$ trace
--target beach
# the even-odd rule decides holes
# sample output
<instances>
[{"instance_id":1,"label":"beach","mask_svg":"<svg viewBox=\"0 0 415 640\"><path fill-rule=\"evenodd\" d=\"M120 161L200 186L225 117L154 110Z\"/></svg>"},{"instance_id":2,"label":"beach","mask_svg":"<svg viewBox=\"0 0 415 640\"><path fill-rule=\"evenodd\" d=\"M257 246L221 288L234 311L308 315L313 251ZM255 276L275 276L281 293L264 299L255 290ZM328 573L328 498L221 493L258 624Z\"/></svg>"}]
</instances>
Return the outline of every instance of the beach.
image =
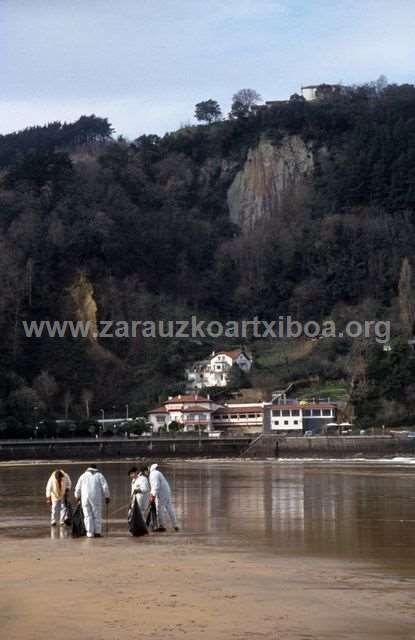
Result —
<instances>
[{"instance_id":1,"label":"beach","mask_svg":"<svg viewBox=\"0 0 415 640\"><path fill-rule=\"evenodd\" d=\"M414 570L415 502L413 498L413 465L396 462L392 464L318 463L295 464L197 461L163 464L171 484L181 532L153 533L138 539L130 536L127 529L128 470L130 462L100 463L112 489L112 499L105 517L103 539L72 539L67 528L49 528L49 508L45 503L44 488L51 469L49 465L0 465L0 637L9 640L45 640L56 634L69 640L121 640L137 638L156 640L197 639L344 640L415 640L415 591ZM74 480L85 467L79 463L63 464Z\"/></svg>"},{"instance_id":2,"label":"beach","mask_svg":"<svg viewBox=\"0 0 415 640\"><path fill-rule=\"evenodd\" d=\"M99 540L3 539L0 566L0 627L2 637L11 640L43 640L53 634L73 640L119 640L129 638L160 640L175 640L181 638L221 640L227 638L243 639L302 640L345 638L349 640L407 640L415 638L413 581L402 576L389 576L372 564L304 557L298 558L252 554L243 549L230 553L220 548L216 549L196 543L184 534L167 534L137 539L106 538Z\"/></svg>"}]
</instances>

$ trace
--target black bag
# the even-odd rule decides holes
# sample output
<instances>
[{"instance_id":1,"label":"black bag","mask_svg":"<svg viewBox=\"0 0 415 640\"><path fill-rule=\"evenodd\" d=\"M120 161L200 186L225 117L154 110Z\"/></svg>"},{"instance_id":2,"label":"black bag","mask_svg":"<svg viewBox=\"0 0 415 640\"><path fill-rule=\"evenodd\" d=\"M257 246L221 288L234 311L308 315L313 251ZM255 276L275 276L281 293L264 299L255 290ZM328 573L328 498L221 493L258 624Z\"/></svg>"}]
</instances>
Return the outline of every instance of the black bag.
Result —
<instances>
[{"instance_id":1,"label":"black bag","mask_svg":"<svg viewBox=\"0 0 415 640\"><path fill-rule=\"evenodd\" d=\"M153 501L152 503L150 503L146 511L146 525L153 530L157 529L159 527L156 506Z\"/></svg>"},{"instance_id":2,"label":"black bag","mask_svg":"<svg viewBox=\"0 0 415 640\"><path fill-rule=\"evenodd\" d=\"M72 504L71 503L68 499L67 495L65 495L64 500L65 509L63 518L62 519L65 525L67 526L71 526L72 522L73 512Z\"/></svg>"},{"instance_id":3,"label":"black bag","mask_svg":"<svg viewBox=\"0 0 415 640\"><path fill-rule=\"evenodd\" d=\"M129 531L133 536L137 537L148 534L148 531L145 523L143 517L141 510L135 496L134 496L129 509L128 514L128 525Z\"/></svg>"},{"instance_id":4,"label":"black bag","mask_svg":"<svg viewBox=\"0 0 415 640\"><path fill-rule=\"evenodd\" d=\"M73 513L72 518L72 537L76 538L81 537L86 535L86 531L84 521L84 517L82 507L80 503L78 503Z\"/></svg>"}]
</instances>

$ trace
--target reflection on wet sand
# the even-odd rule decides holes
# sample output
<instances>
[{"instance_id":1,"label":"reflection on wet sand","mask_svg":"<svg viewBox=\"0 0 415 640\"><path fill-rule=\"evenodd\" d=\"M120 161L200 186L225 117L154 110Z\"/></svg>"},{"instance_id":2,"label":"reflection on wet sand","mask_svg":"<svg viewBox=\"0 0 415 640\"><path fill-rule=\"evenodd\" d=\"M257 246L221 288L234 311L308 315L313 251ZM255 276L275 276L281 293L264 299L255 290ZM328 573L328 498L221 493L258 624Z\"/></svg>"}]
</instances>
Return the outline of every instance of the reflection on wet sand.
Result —
<instances>
[{"instance_id":1,"label":"reflection on wet sand","mask_svg":"<svg viewBox=\"0 0 415 640\"><path fill-rule=\"evenodd\" d=\"M415 501L412 496L413 472L396 469L347 465L284 465L264 463L177 462L163 465L173 488L175 504L183 532L214 545L244 545L250 548L281 554L305 554L400 560L404 562L414 554L412 543L415 532ZM44 502L44 488L51 467L46 465L0 467L0 532L4 535L48 535L49 529L47 525L48 509ZM109 515L109 532L111 536L128 535L125 520L129 491L127 472L129 463L102 463L102 467L111 486L112 500ZM73 480L81 473L85 465L66 464ZM50 532L51 537L65 537L68 532L58 527Z\"/></svg>"}]
</instances>

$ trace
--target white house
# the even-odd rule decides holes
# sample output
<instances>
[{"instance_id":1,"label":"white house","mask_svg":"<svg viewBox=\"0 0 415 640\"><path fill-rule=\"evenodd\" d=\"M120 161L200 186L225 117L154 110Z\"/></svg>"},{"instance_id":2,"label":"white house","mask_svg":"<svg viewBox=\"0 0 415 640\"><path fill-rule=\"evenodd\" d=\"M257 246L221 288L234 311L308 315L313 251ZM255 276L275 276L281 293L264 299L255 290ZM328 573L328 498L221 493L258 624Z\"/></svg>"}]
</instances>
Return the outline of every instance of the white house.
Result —
<instances>
[{"instance_id":1,"label":"white house","mask_svg":"<svg viewBox=\"0 0 415 640\"><path fill-rule=\"evenodd\" d=\"M183 426L183 431L197 431L200 427L208 431L212 431L212 413L220 406L206 397L194 394L192 395L179 395L174 397L170 397L162 406L152 410L148 413L149 419L152 425L153 432L158 432L162 427L166 427L172 422L176 422Z\"/></svg>"},{"instance_id":2,"label":"white house","mask_svg":"<svg viewBox=\"0 0 415 640\"><path fill-rule=\"evenodd\" d=\"M197 431L201 429L208 431L219 431L231 433L260 433L263 428L264 405L268 404L263 402L255 403L226 403L220 405L214 402L209 397L193 394L191 395L179 395L168 399L162 406L152 410L148 414L154 432L158 432L163 427L167 427L172 422L177 422L182 426L184 432Z\"/></svg>"},{"instance_id":3,"label":"white house","mask_svg":"<svg viewBox=\"0 0 415 640\"><path fill-rule=\"evenodd\" d=\"M229 351L225 351L213 352L209 358L205 360L197 362L189 369L186 372L189 388L193 390L212 387L224 387L229 383L232 366L236 365L243 371L247 373L250 371L253 361L251 355L241 348Z\"/></svg>"},{"instance_id":4,"label":"white house","mask_svg":"<svg viewBox=\"0 0 415 640\"><path fill-rule=\"evenodd\" d=\"M341 93L344 89L343 85L335 84L321 84L319 85L310 85L301 87L301 94L303 98L307 101L313 101L330 97L336 94Z\"/></svg>"}]
</instances>

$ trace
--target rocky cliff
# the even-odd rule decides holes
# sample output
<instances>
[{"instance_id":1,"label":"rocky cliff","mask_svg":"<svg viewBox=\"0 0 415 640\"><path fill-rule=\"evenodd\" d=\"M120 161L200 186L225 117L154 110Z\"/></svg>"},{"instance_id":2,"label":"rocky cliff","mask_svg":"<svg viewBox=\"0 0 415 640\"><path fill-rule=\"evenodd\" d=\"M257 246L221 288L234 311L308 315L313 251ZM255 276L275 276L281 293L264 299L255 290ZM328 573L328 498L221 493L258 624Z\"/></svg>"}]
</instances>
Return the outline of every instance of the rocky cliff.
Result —
<instances>
[{"instance_id":1,"label":"rocky cliff","mask_svg":"<svg viewBox=\"0 0 415 640\"><path fill-rule=\"evenodd\" d=\"M266 220L278 215L284 198L312 172L314 165L313 153L299 135L286 136L278 146L265 139L261 140L256 148L250 150L242 170L237 173L228 191L227 198L231 219L246 232L251 231L259 221Z\"/></svg>"}]
</instances>

